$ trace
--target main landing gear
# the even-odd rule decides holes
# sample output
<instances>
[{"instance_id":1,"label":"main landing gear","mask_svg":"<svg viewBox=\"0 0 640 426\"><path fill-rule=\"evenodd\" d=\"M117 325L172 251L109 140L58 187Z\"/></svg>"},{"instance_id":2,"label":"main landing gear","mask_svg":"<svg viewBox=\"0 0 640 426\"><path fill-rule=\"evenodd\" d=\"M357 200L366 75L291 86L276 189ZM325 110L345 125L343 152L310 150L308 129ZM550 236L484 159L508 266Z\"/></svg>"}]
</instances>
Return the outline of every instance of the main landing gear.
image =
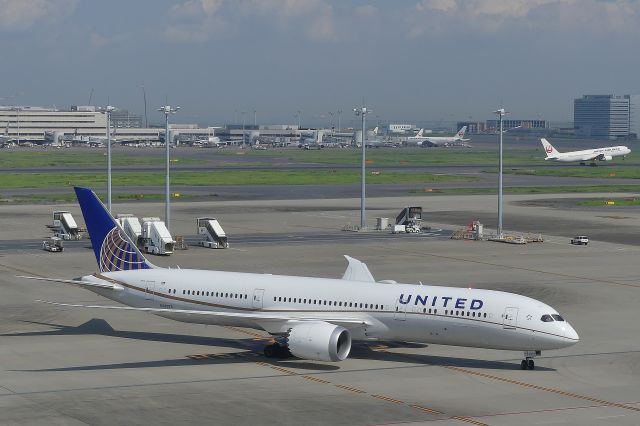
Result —
<instances>
[{"instance_id":1,"label":"main landing gear","mask_svg":"<svg viewBox=\"0 0 640 426\"><path fill-rule=\"evenodd\" d=\"M287 346L284 346L276 342L266 346L263 351L266 358L286 358L293 357L289 350Z\"/></svg>"},{"instance_id":2,"label":"main landing gear","mask_svg":"<svg viewBox=\"0 0 640 426\"><path fill-rule=\"evenodd\" d=\"M524 351L524 357L525 357L521 362L521 369L524 370L534 370L535 366L535 364L533 359L536 355L537 356L541 355L541 351Z\"/></svg>"}]
</instances>

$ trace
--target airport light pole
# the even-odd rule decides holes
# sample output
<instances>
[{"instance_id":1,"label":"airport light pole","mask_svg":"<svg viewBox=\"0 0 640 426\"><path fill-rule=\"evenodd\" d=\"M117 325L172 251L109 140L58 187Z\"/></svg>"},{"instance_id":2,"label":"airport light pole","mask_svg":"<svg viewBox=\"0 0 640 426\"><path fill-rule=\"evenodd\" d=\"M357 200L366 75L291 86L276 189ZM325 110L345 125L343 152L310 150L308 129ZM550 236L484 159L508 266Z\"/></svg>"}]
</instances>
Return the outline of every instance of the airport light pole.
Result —
<instances>
[{"instance_id":1,"label":"airport light pole","mask_svg":"<svg viewBox=\"0 0 640 426\"><path fill-rule=\"evenodd\" d=\"M298 110L296 116L297 116L298 124L298 130L302 129L301 128L301 117L302 111L300 110Z\"/></svg>"},{"instance_id":2,"label":"airport light pole","mask_svg":"<svg viewBox=\"0 0 640 426\"><path fill-rule=\"evenodd\" d=\"M170 232L170 145L171 137L170 139L169 118L170 114L175 114L181 107L172 107L167 105L158 109L159 112L163 112L165 115L165 137L166 159L165 196L165 225Z\"/></svg>"},{"instance_id":3,"label":"airport light pole","mask_svg":"<svg viewBox=\"0 0 640 426\"><path fill-rule=\"evenodd\" d=\"M338 128L338 132L341 132L341 115L343 111L340 109L337 110Z\"/></svg>"},{"instance_id":4,"label":"airport light pole","mask_svg":"<svg viewBox=\"0 0 640 426\"><path fill-rule=\"evenodd\" d=\"M499 119L499 176L498 199L498 212L497 233L497 237L502 240L503 236L503 132L503 117L508 113L503 107L493 112L497 114Z\"/></svg>"},{"instance_id":5,"label":"airport light pole","mask_svg":"<svg viewBox=\"0 0 640 426\"><path fill-rule=\"evenodd\" d=\"M243 148L246 143L245 130L246 111L241 111L242 117L242 131L243 137L242 144Z\"/></svg>"},{"instance_id":6,"label":"airport light pole","mask_svg":"<svg viewBox=\"0 0 640 426\"><path fill-rule=\"evenodd\" d=\"M108 159L107 163L107 204L108 210L111 214L112 208L112 167L111 144L111 114L115 109L115 107L109 105L99 110L106 115L107 121L106 125L107 141L107 155Z\"/></svg>"},{"instance_id":7,"label":"airport light pole","mask_svg":"<svg viewBox=\"0 0 640 426\"><path fill-rule=\"evenodd\" d=\"M363 106L360 108L352 108L356 116L361 116L362 122L362 131L361 154L361 197L360 220L360 229L365 229L365 197L366 163L366 115L372 112L372 111Z\"/></svg>"}]
</instances>

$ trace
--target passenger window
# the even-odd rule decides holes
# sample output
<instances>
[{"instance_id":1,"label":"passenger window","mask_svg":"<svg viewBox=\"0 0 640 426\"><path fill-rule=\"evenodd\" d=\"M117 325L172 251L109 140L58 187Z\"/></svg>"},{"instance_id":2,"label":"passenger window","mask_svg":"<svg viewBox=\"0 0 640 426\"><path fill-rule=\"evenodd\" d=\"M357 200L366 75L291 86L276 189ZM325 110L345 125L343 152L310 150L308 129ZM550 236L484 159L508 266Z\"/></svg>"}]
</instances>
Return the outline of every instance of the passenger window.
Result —
<instances>
[{"instance_id":1,"label":"passenger window","mask_svg":"<svg viewBox=\"0 0 640 426\"><path fill-rule=\"evenodd\" d=\"M352 302L349 302L349 307L352 307Z\"/></svg>"},{"instance_id":2,"label":"passenger window","mask_svg":"<svg viewBox=\"0 0 640 426\"><path fill-rule=\"evenodd\" d=\"M557 314L552 314L553 319L555 319L557 321L564 321L563 317Z\"/></svg>"},{"instance_id":3,"label":"passenger window","mask_svg":"<svg viewBox=\"0 0 640 426\"><path fill-rule=\"evenodd\" d=\"M426 313L426 308L423 308L423 313Z\"/></svg>"},{"instance_id":4,"label":"passenger window","mask_svg":"<svg viewBox=\"0 0 640 426\"><path fill-rule=\"evenodd\" d=\"M541 317L541 321L546 322L553 322L553 318L549 315L546 314Z\"/></svg>"},{"instance_id":5,"label":"passenger window","mask_svg":"<svg viewBox=\"0 0 640 426\"><path fill-rule=\"evenodd\" d=\"M376 303L375 307L376 311L378 309L378 305Z\"/></svg>"}]
</instances>

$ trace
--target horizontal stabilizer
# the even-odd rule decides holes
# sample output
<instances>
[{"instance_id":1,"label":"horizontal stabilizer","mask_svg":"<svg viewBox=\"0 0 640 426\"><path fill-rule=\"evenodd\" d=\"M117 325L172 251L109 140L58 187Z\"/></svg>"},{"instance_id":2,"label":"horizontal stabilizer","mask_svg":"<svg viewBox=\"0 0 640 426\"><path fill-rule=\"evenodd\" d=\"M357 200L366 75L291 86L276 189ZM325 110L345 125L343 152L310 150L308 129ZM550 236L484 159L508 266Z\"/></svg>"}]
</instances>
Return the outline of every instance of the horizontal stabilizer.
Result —
<instances>
[{"instance_id":1,"label":"horizontal stabilizer","mask_svg":"<svg viewBox=\"0 0 640 426\"><path fill-rule=\"evenodd\" d=\"M109 283L101 283L76 280L58 279L54 278L38 277L24 276L18 275L17 278L23 278L27 279L44 281L55 282L85 287L102 288L116 290L121 290L124 288L120 285Z\"/></svg>"},{"instance_id":2,"label":"horizontal stabilizer","mask_svg":"<svg viewBox=\"0 0 640 426\"><path fill-rule=\"evenodd\" d=\"M202 310L169 309L157 308L140 308L125 306L85 305L61 303L43 300L35 300L38 302L58 306L97 309L136 311L147 312L157 314L176 314L200 316L211 316L231 318L237 318L261 321L321 321L339 324L368 325L373 325L361 318L342 316L324 316L320 315L312 316L307 316L303 314L299 316L288 314L271 313L262 311L245 313L241 312L206 311Z\"/></svg>"}]
</instances>

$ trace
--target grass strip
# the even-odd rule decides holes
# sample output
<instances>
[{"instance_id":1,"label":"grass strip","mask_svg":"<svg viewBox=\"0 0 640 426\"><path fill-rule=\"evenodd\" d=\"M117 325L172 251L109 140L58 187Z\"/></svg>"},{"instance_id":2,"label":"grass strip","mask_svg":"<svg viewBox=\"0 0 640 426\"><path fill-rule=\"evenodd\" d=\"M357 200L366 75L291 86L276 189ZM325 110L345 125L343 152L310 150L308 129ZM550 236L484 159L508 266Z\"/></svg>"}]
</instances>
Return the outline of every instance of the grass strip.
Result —
<instances>
[{"instance_id":1,"label":"grass strip","mask_svg":"<svg viewBox=\"0 0 640 426\"><path fill-rule=\"evenodd\" d=\"M260 170L256 171L228 170L226 171L196 172L184 172L176 171L171 174L171 184L178 186L241 185L302 185L351 184L360 182L360 171L350 170ZM77 185L94 187L106 184L106 175L101 173L5 173L0 176L0 188L40 188L73 186ZM412 172L381 172L371 171L367 176L367 184L430 183L466 182L475 181L473 177ZM165 176L160 172L120 172L113 175L112 185L117 186L159 186L164 184Z\"/></svg>"},{"instance_id":2,"label":"grass strip","mask_svg":"<svg viewBox=\"0 0 640 426\"><path fill-rule=\"evenodd\" d=\"M503 189L504 193L513 194L519 194L538 193L542 194L553 193L599 193L640 192L640 185L594 185L590 186L559 186L537 187L506 187ZM434 194L497 194L497 188L445 188L439 189L425 188L423 189L413 189L408 192L412 194L422 194L427 195Z\"/></svg>"}]
</instances>

